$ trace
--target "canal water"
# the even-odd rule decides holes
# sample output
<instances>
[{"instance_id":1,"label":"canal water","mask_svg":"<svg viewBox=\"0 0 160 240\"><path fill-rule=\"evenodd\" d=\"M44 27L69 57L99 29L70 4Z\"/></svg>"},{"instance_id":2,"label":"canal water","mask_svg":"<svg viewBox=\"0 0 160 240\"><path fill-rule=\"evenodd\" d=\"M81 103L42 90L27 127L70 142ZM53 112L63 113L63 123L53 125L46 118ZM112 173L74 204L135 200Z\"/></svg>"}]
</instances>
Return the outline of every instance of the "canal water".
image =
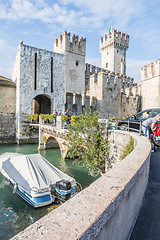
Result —
<instances>
[{"instance_id":1,"label":"canal water","mask_svg":"<svg viewBox=\"0 0 160 240\"><path fill-rule=\"evenodd\" d=\"M0 240L7 240L9 239L48 213L52 210L58 206L52 204L52 205L36 209L32 207L17 195L12 193L13 190L9 187L4 187L5 179L0 172ZM85 168L75 165L72 160L68 160L64 161L60 159L61 154L59 149L49 149L45 150L41 150L40 153L42 155L51 163L58 168L67 174L76 179L81 184L83 188L87 187L89 184L96 180L96 178L89 176L88 172ZM38 153L37 144L15 145L0 145L0 154L7 152L15 152L25 154L29 154Z\"/></svg>"}]
</instances>

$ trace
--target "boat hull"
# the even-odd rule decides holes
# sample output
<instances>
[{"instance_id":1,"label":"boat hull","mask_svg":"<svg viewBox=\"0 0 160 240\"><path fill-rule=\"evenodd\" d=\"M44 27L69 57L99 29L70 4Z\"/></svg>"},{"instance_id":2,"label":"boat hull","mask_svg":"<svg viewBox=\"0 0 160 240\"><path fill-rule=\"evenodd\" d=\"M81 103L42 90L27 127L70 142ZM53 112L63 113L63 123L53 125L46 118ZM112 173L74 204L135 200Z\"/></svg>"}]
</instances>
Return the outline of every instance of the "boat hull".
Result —
<instances>
[{"instance_id":1,"label":"boat hull","mask_svg":"<svg viewBox=\"0 0 160 240\"><path fill-rule=\"evenodd\" d=\"M48 205L52 204L52 197L50 192L49 194L48 190L45 194L45 192L41 194L38 194L38 196L32 196L30 195L19 187L18 186L15 190L15 193L18 195L29 204L33 207L36 208L42 207ZM11 181L10 183L11 189L12 187L14 192L15 183L14 185Z\"/></svg>"}]
</instances>

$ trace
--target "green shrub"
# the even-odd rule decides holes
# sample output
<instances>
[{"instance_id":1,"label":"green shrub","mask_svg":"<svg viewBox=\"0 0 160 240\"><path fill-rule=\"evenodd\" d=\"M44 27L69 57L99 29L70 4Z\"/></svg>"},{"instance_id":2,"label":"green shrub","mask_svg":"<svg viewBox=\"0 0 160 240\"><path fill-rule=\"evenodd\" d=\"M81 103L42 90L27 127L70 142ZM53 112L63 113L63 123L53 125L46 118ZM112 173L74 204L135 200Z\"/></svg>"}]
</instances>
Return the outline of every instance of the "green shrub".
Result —
<instances>
[{"instance_id":1,"label":"green shrub","mask_svg":"<svg viewBox=\"0 0 160 240\"><path fill-rule=\"evenodd\" d=\"M43 121L44 118L44 114L40 114L40 117Z\"/></svg>"},{"instance_id":2,"label":"green shrub","mask_svg":"<svg viewBox=\"0 0 160 240\"><path fill-rule=\"evenodd\" d=\"M26 135L29 136L34 135L32 134L37 134L39 130L38 129L38 128L32 126L28 126L26 129Z\"/></svg>"},{"instance_id":3,"label":"green shrub","mask_svg":"<svg viewBox=\"0 0 160 240\"><path fill-rule=\"evenodd\" d=\"M74 115L72 115L71 118L71 124L72 124L76 123L79 119L81 117Z\"/></svg>"},{"instance_id":4,"label":"green shrub","mask_svg":"<svg viewBox=\"0 0 160 240\"><path fill-rule=\"evenodd\" d=\"M70 118L66 115L62 115L61 118L61 122L64 123Z\"/></svg>"},{"instance_id":5,"label":"green shrub","mask_svg":"<svg viewBox=\"0 0 160 240\"><path fill-rule=\"evenodd\" d=\"M38 114L34 114L32 115L28 115L28 119L30 120L37 121L38 119Z\"/></svg>"},{"instance_id":6,"label":"green shrub","mask_svg":"<svg viewBox=\"0 0 160 240\"><path fill-rule=\"evenodd\" d=\"M130 137L130 140L125 149L123 152L123 153L120 158L120 160L122 160L134 150L134 141L133 137Z\"/></svg>"},{"instance_id":7,"label":"green shrub","mask_svg":"<svg viewBox=\"0 0 160 240\"><path fill-rule=\"evenodd\" d=\"M113 120L118 120L118 118L114 116L110 118Z\"/></svg>"},{"instance_id":8,"label":"green shrub","mask_svg":"<svg viewBox=\"0 0 160 240\"><path fill-rule=\"evenodd\" d=\"M47 138L48 137L44 136L42 138L43 143L46 143L47 142Z\"/></svg>"},{"instance_id":9,"label":"green shrub","mask_svg":"<svg viewBox=\"0 0 160 240\"><path fill-rule=\"evenodd\" d=\"M56 118L56 115L53 114L49 114L51 115L48 115L48 118L50 123L54 121L52 120Z\"/></svg>"}]
</instances>

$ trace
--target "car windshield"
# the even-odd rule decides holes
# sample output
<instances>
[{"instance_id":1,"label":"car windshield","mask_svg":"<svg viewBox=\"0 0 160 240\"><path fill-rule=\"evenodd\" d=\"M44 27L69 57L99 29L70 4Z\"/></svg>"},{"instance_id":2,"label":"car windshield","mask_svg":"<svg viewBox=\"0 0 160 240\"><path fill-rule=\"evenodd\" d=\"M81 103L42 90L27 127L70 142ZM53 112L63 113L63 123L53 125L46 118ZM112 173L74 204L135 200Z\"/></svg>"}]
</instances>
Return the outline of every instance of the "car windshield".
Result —
<instances>
[{"instance_id":1,"label":"car windshield","mask_svg":"<svg viewBox=\"0 0 160 240\"><path fill-rule=\"evenodd\" d=\"M157 116L155 115L160 114L160 109L155 109L154 111L153 109L152 117Z\"/></svg>"},{"instance_id":2,"label":"car windshield","mask_svg":"<svg viewBox=\"0 0 160 240\"><path fill-rule=\"evenodd\" d=\"M139 120L137 119L144 119L148 118L151 113L151 111L145 111L143 112L142 112L136 115L135 118L135 119Z\"/></svg>"}]
</instances>

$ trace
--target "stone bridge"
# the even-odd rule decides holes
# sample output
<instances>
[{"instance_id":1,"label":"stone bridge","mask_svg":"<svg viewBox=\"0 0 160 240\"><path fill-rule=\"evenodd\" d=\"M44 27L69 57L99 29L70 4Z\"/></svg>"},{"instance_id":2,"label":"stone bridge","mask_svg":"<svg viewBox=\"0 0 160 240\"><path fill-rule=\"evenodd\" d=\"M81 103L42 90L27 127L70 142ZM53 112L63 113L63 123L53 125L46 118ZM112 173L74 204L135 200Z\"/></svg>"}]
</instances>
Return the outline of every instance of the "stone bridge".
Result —
<instances>
[{"instance_id":1,"label":"stone bridge","mask_svg":"<svg viewBox=\"0 0 160 240\"><path fill-rule=\"evenodd\" d=\"M68 150L68 146L64 144L67 144L66 138L67 136L67 129L63 129L61 126L61 117L58 116L57 118L57 122L56 126L52 126L44 124L43 123L41 119L39 119L39 145L38 149L55 148L59 147L61 152L61 158L64 159L66 155Z\"/></svg>"}]
</instances>

